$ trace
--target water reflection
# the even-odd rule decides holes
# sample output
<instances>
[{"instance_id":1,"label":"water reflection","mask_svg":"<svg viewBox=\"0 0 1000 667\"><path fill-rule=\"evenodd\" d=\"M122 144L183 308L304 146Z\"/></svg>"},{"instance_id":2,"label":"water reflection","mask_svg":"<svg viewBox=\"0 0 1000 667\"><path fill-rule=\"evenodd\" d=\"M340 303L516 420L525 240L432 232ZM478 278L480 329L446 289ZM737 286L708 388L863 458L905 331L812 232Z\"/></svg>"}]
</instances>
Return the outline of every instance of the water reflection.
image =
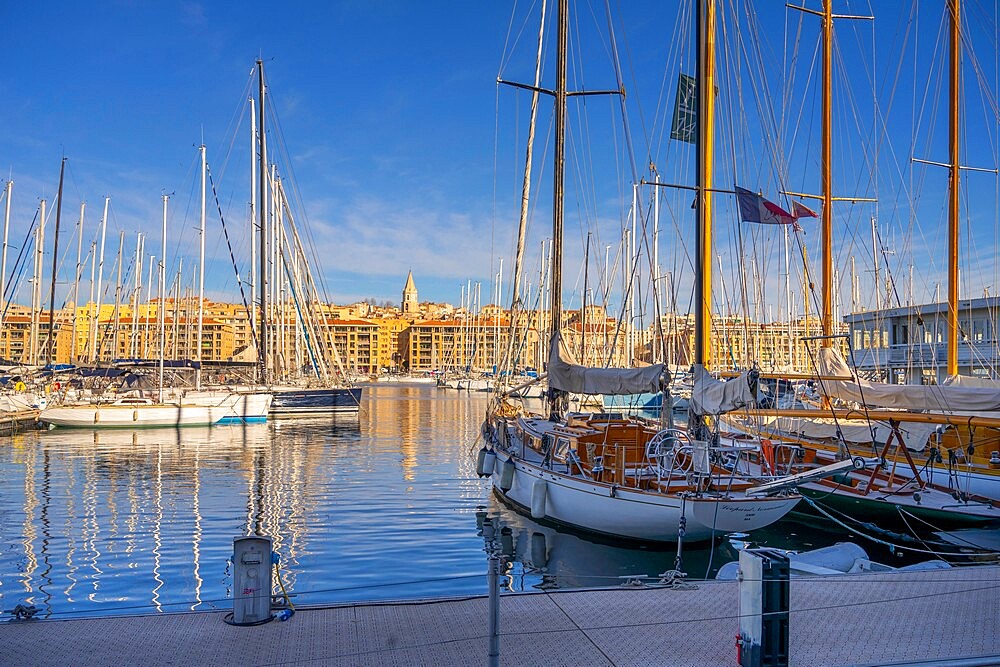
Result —
<instances>
[{"instance_id":1,"label":"water reflection","mask_svg":"<svg viewBox=\"0 0 1000 667\"><path fill-rule=\"evenodd\" d=\"M486 593L486 557L476 514L480 511L502 523L501 546L510 558L514 589L617 585L621 576L646 574L652 579L675 566L676 546L635 548L599 542L530 521L493 500L488 481L475 475L474 444L488 399L487 395L440 391L433 386L393 386L366 389L363 410L356 418L293 420L221 427L124 431L59 430L20 434L0 441L0 610L22 603L39 606L41 616L56 617L231 608L232 573L229 564L233 538L250 534L270 535L281 560L282 578L296 605ZM836 531L784 524L753 534L755 541L787 548L813 548L841 539ZM724 562L735 559L739 544L721 538L715 547L684 545L681 567L694 579L712 576Z\"/></svg>"},{"instance_id":2,"label":"water reflection","mask_svg":"<svg viewBox=\"0 0 1000 667\"><path fill-rule=\"evenodd\" d=\"M510 562L511 590L518 591L541 589L617 586L637 577L643 577L650 583L658 581L663 574L677 567L694 579L713 575L722 564L737 557L737 547L723 535L719 536L714 549L708 543L684 544L679 551L676 544L640 545L609 540L604 541L585 534L538 522L513 511L493 496L477 515L477 525L481 535L484 519L490 519L497 533L500 551Z\"/></svg>"},{"instance_id":3,"label":"water reflection","mask_svg":"<svg viewBox=\"0 0 1000 667\"><path fill-rule=\"evenodd\" d=\"M40 617L228 608L232 577L228 562L234 537L250 534L270 535L281 558L284 585L304 603L446 594L484 590L481 543L466 521L487 492L467 455L485 405L485 398L436 395L434 387L371 388L364 409L354 418L292 420L208 428L130 430L56 430L21 434L0 442L0 609L23 603L39 606Z\"/></svg>"}]
</instances>

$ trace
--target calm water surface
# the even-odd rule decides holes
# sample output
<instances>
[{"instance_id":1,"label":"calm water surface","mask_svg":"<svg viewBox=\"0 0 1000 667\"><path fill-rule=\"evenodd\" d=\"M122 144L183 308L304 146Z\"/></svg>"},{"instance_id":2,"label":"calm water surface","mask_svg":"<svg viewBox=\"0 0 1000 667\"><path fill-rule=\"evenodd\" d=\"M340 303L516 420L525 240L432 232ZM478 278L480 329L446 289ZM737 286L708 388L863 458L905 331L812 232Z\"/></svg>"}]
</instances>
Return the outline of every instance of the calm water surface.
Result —
<instances>
[{"instance_id":1,"label":"calm water surface","mask_svg":"<svg viewBox=\"0 0 1000 667\"><path fill-rule=\"evenodd\" d=\"M498 545L511 558L511 589L616 585L623 575L656 575L675 566L676 547L630 548L596 542L536 523L511 511L491 496L488 482L475 476L474 444L487 400L486 395L444 391L425 385L368 386L360 416L330 420L291 420L245 426L128 431L57 429L0 439L0 610L22 603L37 605L46 618L232 608L230 556L234 537L250 534L270 535L280 556L284 583L298 605L486 593L486 557L481 527L487 515L498 527ZM758 542L790 548L821 547L845 536L791 521L753 535ZM738 556L734 545L722 538L714 549L685 545L683 566L694 578L704 577Z\"/></svg>"}]
</instances>

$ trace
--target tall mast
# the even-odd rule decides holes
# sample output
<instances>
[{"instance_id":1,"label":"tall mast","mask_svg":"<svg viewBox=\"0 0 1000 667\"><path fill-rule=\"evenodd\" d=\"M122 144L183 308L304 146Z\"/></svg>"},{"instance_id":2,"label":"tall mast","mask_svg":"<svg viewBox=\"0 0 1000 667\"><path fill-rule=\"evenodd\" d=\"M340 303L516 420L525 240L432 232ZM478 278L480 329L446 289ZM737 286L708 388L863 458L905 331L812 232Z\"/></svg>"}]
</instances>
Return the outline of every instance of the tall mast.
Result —
<instances>
[{"instance_id":1,"label":"tall mast","mask_svg":"<svg viewBox=\"0 0 1000 667\"><path fill-rule=\"evenodd\" d=\"M821 228L822 266L822 347L830 347L832 342L829 336L833 334L832 297L833 267L832 238L832 32L833 23L831 0L824 0L822 22L822 108L821 169L822 205Z\"/></svg>"},{"instance_id":2,"label":"tall mast","mask_svg":"<svg viewBox=\"0 0 1000 667\"><path fill-rule=\"evenodd\" d=\"M97 245L96 240L91 243L90 257L91 263L90 297L88 301L87 308L89 313L95 302L96 269L97 267ZM90 316L89 323L90 328L87 335L87 344L83 347L88 353L87 357L90 362L94 362L94 355L93 338L96 327L96 321L94 316Z\"/></svg>"},{"instance_id":3,"label":"tall mast","mask_svg":"<svg viewBox=\"0 0 1000 667\"><path fill-rule=\"evenodd\" d=\"M101 290L104 265L104 260L107 220L110 197L106 197L105 200L101 225L101 236L97 278L95 309L94 315L93 326L91 333L91 349L90 353L92 362L98 362L100 357L98 347L98 332L99 326L102 295Z\"/></svg>"},{"instance_id":4,"label":"tall mast","mask_svg":"<svg viewBox=\"0 0 1000 667\"><path fill-rule=\"evenodd\" d=\"M58 247L63 193L64 171L67 158L63 156L60 171L60 177L57 196L57 207L53 246L52 270L51 277L47 348L47 364L51 366L53 362L55 341L54 320L54 308L56 285L56 276L58 261Z\"/></svg>"},{"instance_id":5,"label":"tall mast","mask_svg":"<svg viewBox=\"0 0 1000 667\"><path fill-rule=\"evenodd\" d=\"M698 279L695 286L696 316L695 347L695 364L709 366L711 359L711 336L712 314L711 305L712 259L711 199L714 132L714 56L715 0L702 0L697 3L698 52L697 61L697 119L698 127L697 168L698 173L696 251L698 262Z\"/></svg>"},{"instance_id":6,"label":"tall mast","mask_svg":"<svg viewBox=\"0 0 1000 667\"><path fill-rule=\"evenodd\" d=\"M960 30L960 0L948 0L951 11L950 75L949 146L950 158L948 243L949 259L948 269L947 356L947 371L949 375L958 375L958 340L959 336L958 315L959 282L958 271L959 216L959 186L960 178L959 155L959 116L961 39Z\"/></svg>"},{"instance_id":7,"label":"tall mast","mask_svg":"<svg viewBox=\"0 0 1000 667\"><path fill-rule=\"evenodd\" d=\"M560 335L562 314L562 261L564 210L565 134L565 127L567 107L567 92L566 88L567 72L568 34L568 0L559 0L557 19L557 67L554 110L555 118L554 183L553 208L553 241L551 275L551 336L556 337Z\"/></svg>"},{"instance_id":8,"label":"tall mast","mask_svg":"<svg viewBox=\"0 0 1000 667\"><path fill-rule=\"evenodd\" d=\"M196 382L196 389L201 389L202 374L201 365L203 360L202 355L203 322L204 312L204 273L205 251L206 216L207 159L206 154L206 148L203 143L200 147L202 172L200 232L199 290L198 322L197 327L196 352L196 358L199 363L195 376Z\"/></svg>"},{"instance_id":9,"label":"tall mast","mask_svg":"<svg viewBox=\"0 0 1000 667\"><path fill-rule=\"evenodd\" d=\"M532 95L531 107L522 190L520 214L515 262L512 301L512 308L519 308L520 296L520 287L523 268L523 261L530 192L533 148L535 134L544 38L544 28L546 12L546 1L542 0L541 15L537 44L537 51L534 84Z\"/></svg>"},{"instance_id":10,"label":"tall mast","mask_svg":"<svg viewBox=\"0 0 1000 667\"><path fill-rule=\"evenodd\" d=\"M119 247L117 257L117 276L115 294L114 319L114 325L112 341L111 358L113 359L119 355L118 341L120 333L121 315L121 299L122 281L124 242L125 232L121 229Z\"/></svg>"},{"instance_id":11,"label":"tall mast","mask_svg":"<svg viewBox=\"0 0 1000 667\"><path fill-rule=\"evenodd\" d=\"M138 356L138 313L141 300L143 243L143 236L140 231L137 236L134 265L134 287L131 301L132 303L132 323L130 329L130 338L128 356L134 358Z\"/></svg>"},{"instance_id":12,"label":"tall mast","mask_svg":"<svg viewBox=\"0 0 1000 667\"><path fill-rule=\"evenodd\" d=\"M250 159L250 196L249 200L250 242L250 259L249 284L251 296L251 303L256 290L256 271L257 233L256 226L257 222L256 215L256 160ZM250 156L255 155L257 139L256 131L255 102L252 95L249 99L250 133Z\"/></svg>"},{"instance_id":13,"label":"tall mast","mask_svg":"<svg viewBox=\"0 0 1000 667\"><path fill-rule=\"evenodd\" d=\"M8 180L5 187L5 206L2 249L2 258L0 258L0 327L2 325L6 308L4 299L6 287L5 279L7 267L7 259L11 198L13 186L13 180Z\"/></svg>"},{"instance_id":14,"label":"tall mast","mask_svg":"<svg viewBox=\"0 0 1000 667\"><path fill-rule=\"evenodd\" d=\"M267 163L264 115L265 102L264 69L262 60L257 60L259 92L258 125L259 159L259 203L258 207L260 244L259 251L259 260L260 264L258 273L260 310L258 345L259 383L267 384L267 298L266 294L267 276L266 270L267 262L267 241L266 224L267 198L266 175Z\"/></svg>"},{"instance_id":15,"label":"tall mast","mask_svg":"<svg viewBox=\"0 0 1000 667\"><path fill-rule=\"evenodd\" d=\"M159 358L158 402L163 402L164 367L165 345L165 268L167 221L167 207L169 195L163 194L162 199L161 257L159 262L158 313L158 322L160 343Z\"/></svg>"},{"instance_id":16,"label":"tall mast","mask_svg":"<svg viewBox=\"0 0 1000 667\"><path fill-rule=\"evenodd\" d=\"M70 363L76 363L78 354L77 327L77 318L76 314L79 306L79 284L81 279L82 265L83 229L84 215L86 206L86 202L81 202L77 236L78 236L78 249L76 267L74 278L73 312L72 317L72 335L70 355Z\"/></svg>"},{"instance_id":17,"label":"tall mast","mask_svg":"<svg viewBox=\"0 0 1000 667\"><path fill-rule=\"evenodd\" d=\"M44 236L46 216L46 200L42 198L40 202L39 225L36 231L34 272L33 277L34 282L32 292L32 312L30 342L30 362L33 366L38 364L39 356L40 317L41 307L41 278L43 262Z\"/></svg>"}]
</instances>

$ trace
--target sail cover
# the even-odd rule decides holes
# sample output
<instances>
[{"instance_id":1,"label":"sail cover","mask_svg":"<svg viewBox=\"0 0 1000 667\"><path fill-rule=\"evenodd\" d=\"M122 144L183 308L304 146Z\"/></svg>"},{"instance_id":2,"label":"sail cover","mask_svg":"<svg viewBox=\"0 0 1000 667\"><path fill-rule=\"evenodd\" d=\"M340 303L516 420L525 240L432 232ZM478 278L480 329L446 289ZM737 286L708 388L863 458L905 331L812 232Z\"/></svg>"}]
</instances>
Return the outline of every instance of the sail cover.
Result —
<instances>
[{"instance_id":1,"label":"sail cover","mask_svg":"<svg viewBox=\"0 0 1000 667\"><path fill-rule=\"evenodd\" d=\"M886 422L875 421L870 424L821 418L766 417L760 419L758 429L762 432L779 437L792 435L812 439L836 439L839 433L846 442L853 444L865 444L873 442L873 431L875 444L884 444L892 432L892 426ZM935 424L909 422L896 424L906 446L909 450L918 452L925 450L930 437L939 427Z\"/></svg>"},{"instance_id":2,"label":"sail cover","mask_svg":"<svg viewBox=\"0 0 1000 667\"><path fill-rule=\"evenodd\" d=\"M963 379L949 378L941 385L897 385L874 383L859 379L835 348L821 348L818 358L818 371L823 376L852 377L853 381L823 380L821 389L830 396L867 405L910 410L923 410L939 412L1000 411L1000 386L989 387Z\"/></svg>"},{"instance_id":3,"label":"sail cover","mask_svg":"<svg viewBox=\"0 0 1000 667\"><path fill-rule=\"evenodd\" d=\"M754 389L751 385L750 371L744 372L739 376L726 381L715 379L703 365L694 365L693 370L693 386L690 402L690 411L700 415L718 415L748 406L756 406L756 397Z\"/></svg>"},{"instance_id":4,"label":"sail cover","mask_svg":"<svg viewBox=\"0 0 1000 667\"><path fill-rule=\"evenodd\" d=\"M586 394L622 395L660 392L668 376L664 364L656 364L638 368L599 368L583 366L576 363L573 356L560 335L552 337L549 362L547 369L549 387L571 393Z\"/></svg>"}]
</instances>

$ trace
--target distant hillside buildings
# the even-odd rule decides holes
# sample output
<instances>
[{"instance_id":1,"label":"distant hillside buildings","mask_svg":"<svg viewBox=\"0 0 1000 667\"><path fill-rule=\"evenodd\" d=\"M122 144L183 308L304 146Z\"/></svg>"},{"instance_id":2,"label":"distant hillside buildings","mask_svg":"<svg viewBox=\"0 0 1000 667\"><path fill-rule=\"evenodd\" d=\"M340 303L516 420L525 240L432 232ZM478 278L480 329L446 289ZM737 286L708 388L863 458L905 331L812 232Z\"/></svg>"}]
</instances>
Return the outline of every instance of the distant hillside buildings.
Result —
<instances>
[{"instance_id":1,"label":"distant hillside buildings","mask_svg":"<svg viewBox=\"0 0 1000 667\"><path fill-rule=\"evenodd\" d=\"M512 324L510 311L489 304L475 312L445 303L420 303L412 272L407 275L399 309L362 302L347 306L313 304L311 309L322 321L313 325L314 335L323 337L319 348L333 351L345 373L376 374L386 370L403 372L460 371L490 371L512 359L520 367L542 368L547 354L549 313L540 311L520 312ZM27 364L107 362L126 358L158 358L161 343L167 358L252 363L256 358L255 336L257 314L238 304L205 301L200 351L197 340L198 300L192 297L134 304L102 304L99 313L93 303L56 311L54 319L54 348L49 352L48 313L13 304L8 307L0 334L0 358ZM659 326L637 331L607 315L602 307L588 305L586 312L566 311L563 334L581 364L618 366L665 360L676 368L691 365L695 322L688 316L665 315ZM714 321L713 354L715 368L745 367L754 363L766 371L811 372L810 352L799 339L819 332L816 319L764 324L719 317ZM298 329L299 309L289 303L268 316L275 352L298 364L308 364L310 351ZM164 323L161 340L159 318L162 307Z\"/></svg>"}]
</instances>

